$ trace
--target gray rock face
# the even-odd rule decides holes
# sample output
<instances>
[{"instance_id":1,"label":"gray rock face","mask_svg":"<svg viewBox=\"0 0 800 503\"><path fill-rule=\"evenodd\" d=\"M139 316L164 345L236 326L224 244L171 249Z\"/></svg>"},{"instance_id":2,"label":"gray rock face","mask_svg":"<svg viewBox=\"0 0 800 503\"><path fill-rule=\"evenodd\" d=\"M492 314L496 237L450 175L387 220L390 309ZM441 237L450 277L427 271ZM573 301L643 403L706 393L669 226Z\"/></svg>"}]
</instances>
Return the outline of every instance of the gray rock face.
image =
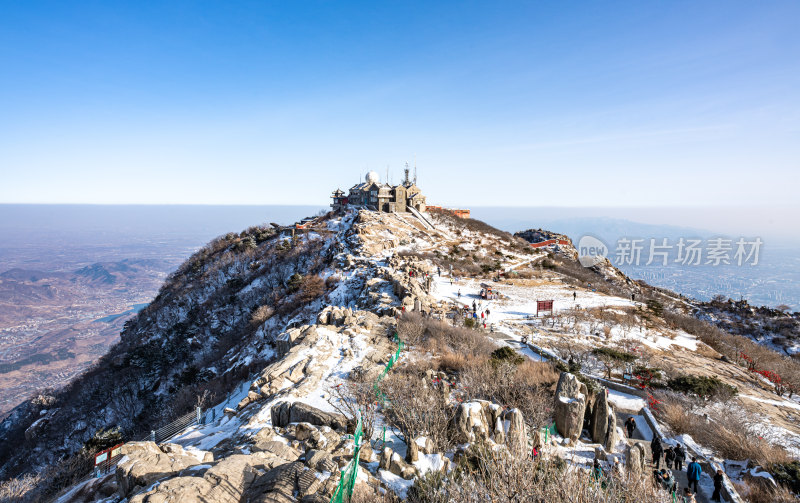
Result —
<instances>
[{"instance_id":1,"label":"gray rock face","mask_svg":"<svg viewBox=\"0 0 800 503\"><path fill-rule=\"evenodd\" d=\"M575 375L566 372L562 372L558 381L555 398L554 411L556 427L559 433L564 437L573 440L577 440L580 436L582 429L585 410L587 393L586 386L579 381Z\"/></svg>"},{"instance_id":2,"label":"gray rock face","mask_svg":"<svg viewBox=\"0 0 800 503\"><path fill-rule=\"evenodd\" d=\"M297 501L295 494L302 496L300 489L300 480L306 469L301 463L289 463L275 467L260 477L252 486L249 492L251 496L248 500L255 503L289 503ZM305 491L315 491L318 487L318 483L315 487L310 481L304 480Z\"/></svg>"},{"instance_id":3,"label":"gray rock face","mask_svg":"<svg viewBox=\"0 0 800 503\"><path fill-rule=\"evenodd\" d=\"M619 440L619 435L617 430L616 419L616 414L614 414L612 407L612 412L610 413L608 418L606 436L604 442L604 446L607 452L613 452L616 445Z\"/></svg>"},{"instance_id":4,"label":"gray rock face","mask_svg":"<svg viewBox=\"0 0 800 503\"><path fill-rule=\"evenodd\" d=\"M327 471L333 474L337 473L339 468L337 464L328 452L320 450L310 450L306 453L305 460L305 465L314 470L321 472Z\"/></svg>"},{"instance_id":5,"label":"gray rock face","mask_svg":"<svg viewBox=\"0 0 800 503\"><path fill-rule=\"evenodd\" d=\"M607 391L604 387L597 395L594 406L590 432L593 442L603 443L605 439L608 425L608 418L611 412L608 401Z\"/></svg>"},{"instance_id":6,"label":"gray rock face","mask_svg":"<svg viewBox=\"0 0 800 503\"><path fill-rule=\"evenodd\" d=\"M613 452L615 446L618 440L616 428L616 417L613 406L608 399L608 391L604 387L596 396L591 423L590 433L593 441L602 444L607 452Z\"/></svg>"},{"instance_id":7,"label":"gray rock face","mask_svg":"<svg viewBox=\"0 0 800 503\"><path fill-rule=\"evenodd\" d=\"M296 461L300 456L300 452L290 446L279 441L264 441L253 446L253 451L269 453L287 461Z\"/></svg>"},{"instance_id":8,"label":"gray rock face","mask_svg":"<svg viewBox=\"0 0 800 503\"><path fill-rule=\"evenodd\" d=\"M328 426L333 429L342 431L346 430L347 424L347 420L343 415L325 412L312 406L299 402L279 402L272 407L271 411L272 425L278 427L284 427L291 423L297 423L304 422L316 426Z\"/></svg>"}]
</instances>

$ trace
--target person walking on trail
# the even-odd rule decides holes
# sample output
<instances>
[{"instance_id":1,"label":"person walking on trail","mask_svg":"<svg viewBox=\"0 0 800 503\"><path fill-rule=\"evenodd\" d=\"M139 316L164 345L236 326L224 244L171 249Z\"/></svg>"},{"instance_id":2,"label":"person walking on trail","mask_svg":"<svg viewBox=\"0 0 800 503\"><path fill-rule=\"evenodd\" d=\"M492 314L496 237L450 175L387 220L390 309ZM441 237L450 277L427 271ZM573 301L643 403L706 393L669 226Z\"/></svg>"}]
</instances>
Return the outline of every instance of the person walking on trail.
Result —
<instances>
[{"instance_id":1,"label":"person walking on trail","mask_svg":"<svg viewBox=\"0 0 800 503\"><path fill-rule=\"evenodd\" d=\"M683 503L697 503L697 501L695 497L691 492L689 488L687 487L688 488L684 488Z\"/></svg>"},{"instance_id":2,"label":"person walking on trail","mask_svg":"<svg viewBox=\"0 0 800 503\"><path fill-rule=\"evenodd\" d=\"M656 435L651 442L651 450L653 459L653 463L656 469L660 468L661 459L663 452L663 447L660 440Z\"/></svg>"},{"instance_id":3,"label":"person walking on trail","mask_svg":"<svg viewBox=\"0 0 800 503\"><path fill-rule=\"evenodd\" d=\"M674 463L674 469L679 470L679 471L683 469L683 464L685 460L686 456L685 452L680 444L677 444L674 449L675 456Z\"/></svg>"},{"instance_id":4,"label":"person walking on trail","mask_svg":"<svg viewBox=\"0 0 800 503\"><path fill-rule=\"evenodd\" d=\"M675 453L672 446L671 446L666 449L665 454L665 463L667 468L671 468L673 466L675 458Z\"/></svg>"},{"instance_id":5,"label":"person walking on trail","mask_svg":"<svg viewBox=\"0 0 800 503\"><path fill-rule=\"evenodd\" d=\"M477 305L475 300L473 300L472 307L473 312L477 312Z\"/></svg>"},{"instance_id":6,"label":"person walking on trail","mask_svg":"<svg viewBox=\"0 0 800 503\"><path fill-rule=\"evenodd\" d=\"M573 301L577 300L576 299L576 292L573 292Z\"/></svg>"},{"instance_id":7,"label":"person walking on trail","mask_svg":"<svg viewBox=\"0 0 800 503\"><path fill-rule=\"evenodd\" d=\"M461 290L459 289L457 293L457 298L460 298L461 296Z\"/></svg>"},{"instance_id":8,"label":"person walking on trail","mask_svg":"<svg viewBox=\"0 0 800 503\"><path fill-rule=\"evenodd\" d=\"M437 266L437 276L441 277L441 270L439 266Z\"/></svg>"},{"instance_id":9,"label":"person walking on trail","mask_svg":"<svg viewBox=\"0 0 800 503\"><path fill-rule=\"evenodd\" d=\"M632 438L633 432L637 429L636 422L633 416L630 416L625 422L625 427L629 438Z\"/></svg>"},{"instance_id":10,"label":"person walking on trail","mask_svg":"<svg viewBox=\"0 0 800 503\"><path fill-rule=\"evenodd\" d=\"M688 488L691 489L694 485L694 492L697 493L702 470L701 465L697 462L697 458L693 457L691 462L687 465L687 470Z\"/></svg>"},{"instance_id":11,"label":"person walking on trail","mask_svg":"<svg viewBox=\"0 0 800 503\"><path fill-rule=\"evenodd\" d=\"M715 475L713 479L714 485L714 491L712 497L712 501L721 502L721 493L723 485L724 477L723 470L719 469Z\"/></svg>"}]
</instances>

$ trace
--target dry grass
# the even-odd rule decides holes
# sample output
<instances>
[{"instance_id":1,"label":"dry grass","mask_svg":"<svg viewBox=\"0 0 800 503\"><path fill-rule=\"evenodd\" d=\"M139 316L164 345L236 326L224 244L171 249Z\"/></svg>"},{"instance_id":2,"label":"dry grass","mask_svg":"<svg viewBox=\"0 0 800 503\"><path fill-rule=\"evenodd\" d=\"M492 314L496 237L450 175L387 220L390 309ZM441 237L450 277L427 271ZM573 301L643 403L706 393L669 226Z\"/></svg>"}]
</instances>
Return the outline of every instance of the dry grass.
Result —
<instances>
[{"instance_id":1,"label":"dry grass","mask_svg":"<svg viewBox=\"0 0 800 503\"><path fill-rule=\"evenodd\" d=\"M644 474L638 477L631 476L625 479L610 477L604 481L604 488L587 469L568 465L559 459L542 459L514 458L502 451L477 448L469 458L461 461L456 470L445 477L435 473L418 479L408 493L408 502L417 503L530 502L563 503L628 503L633 502L666 503L671 502L671 497L664 491L654 486L650 476Z\"/></svg>"},{"instance_id":2,"label":"dry grass","mask_svg":"<svg viewBox=\"0 0 800 503\"><path fill-rule=\"evenodd\" d=\"M399 430L403 439L407 444L414 439L423 436L430 438L438 452L444 452L453 446L453 433L450 426L455 414L455 407L449 401L448 397L440 389L428 384L419 376L398 372L393 372L380 382L380 388L389 398L383 411L388 424Z\"/></svg>"},{"instance_id":3,"label":"dry grass","mask_svg":"<svg viewBox=\"0 0 800 503\"><path fill-rule=\"evenodd\" d=\"M459 375L463 400L482 399L489 400L509 408L516 408L521 411L529 427L538 428L548 423L552 416L553 388L558 379L558 374L549 363L526 361L519 365L514 365L509 363L495 364L486 361L466 367Z\"/></svg>"},{"instance_id":4,"label":"dry grass","mask_svg":"<svg viewBox=\"0 0 800 503\"><path fill-rule=\"evenodd\" d=\"M0 503L5 503L29 501L33 501L36 497L35 493L40 492L36 489L42 484L44 478L41 474L33 475L28 475L8 480L0 484Z\"/></svg>"},{"instance_id":5,"label":"dry grass","mask_svg":"<svg viewBox=\"0 0 800 503\"><path fill-rule=\"evenodd\" d=\"M437 360L433 361L438 363L438 369L450 373L460 373L468 368L479 364L485 361L485 357L478 357L471 355L465 355L461 353L446 351L439 356Z\"/></svg>"},{"instance_id":6,"label":"dry grass","mask_svg":"<svg viewBox=\"0 0 800 503\"><path fill-rule=\"evenodd\" d=\"M742 484L737 484L737 489L742 496L750 503L795 503L798 501L796 496L790 491L782 486L774 487L761 481L746 481Z\"/></svg>"},{"instance_id":7,"label":"dry grass","mask_svg":"<svg viewBox=\"0 0 800 503\"><path fill-rule=\"evenodd\" d=\"M409 346L416 347L424 352L430 352L436 355L444 355L450 353L460 354L466 356L488 356L497 346L482 332L463 327L456 327L442 321L423 317L415 313L405 313L398 322L398 331L400 338L406 342Z\"/></svg>"}]
</instances>

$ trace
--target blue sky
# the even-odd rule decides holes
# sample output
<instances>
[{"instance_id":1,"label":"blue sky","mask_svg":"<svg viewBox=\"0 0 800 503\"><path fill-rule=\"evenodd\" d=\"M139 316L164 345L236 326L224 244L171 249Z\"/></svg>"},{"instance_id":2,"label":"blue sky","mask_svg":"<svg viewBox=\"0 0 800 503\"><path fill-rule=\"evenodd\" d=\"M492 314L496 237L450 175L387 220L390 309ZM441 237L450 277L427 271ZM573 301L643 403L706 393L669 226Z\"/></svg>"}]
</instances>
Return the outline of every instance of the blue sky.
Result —
<instances>
[{"instance_id":1,"label":"blue sky","mask_svg":"<svg viewBox=\"0 0 800 503\"><path fill-rule=\"evenodd\" d=\"M331 189L352 185L370 168L384 176L388 164L397 182L404 162L417 158L420 183L432 202L464 206L591 206L796 205L800 174L800 11L799 2L167 2L0 2L0 203L326 204Z\"/></svg>"}]
</instances>

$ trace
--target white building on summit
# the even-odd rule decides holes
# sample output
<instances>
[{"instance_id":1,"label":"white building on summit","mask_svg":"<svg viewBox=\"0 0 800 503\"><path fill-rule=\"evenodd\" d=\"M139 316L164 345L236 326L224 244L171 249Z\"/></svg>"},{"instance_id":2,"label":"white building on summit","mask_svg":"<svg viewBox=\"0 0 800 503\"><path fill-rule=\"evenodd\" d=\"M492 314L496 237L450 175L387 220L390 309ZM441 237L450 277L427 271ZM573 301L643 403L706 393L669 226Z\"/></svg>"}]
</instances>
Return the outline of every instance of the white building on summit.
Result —
<instances>
[{"instance_id":1,"label":"white building on summit","mask_svg":"<svg viewBox=\"0 0 800 503\"><path fill-rule=\"evenodd\" d=\"M409 177L409 170L406 164L404 182L400 185L392 185L380 182L378 174L372 170L365 176L365 181L350 188L348 194L337 188L331 196L333 200L331 207L335 212L349 206L364 207L375 211L386 212L409 212L411 208L423 213L426 208L426 200L416 182L416 176L413 181Z\"/></svg>"}]
</instances>

